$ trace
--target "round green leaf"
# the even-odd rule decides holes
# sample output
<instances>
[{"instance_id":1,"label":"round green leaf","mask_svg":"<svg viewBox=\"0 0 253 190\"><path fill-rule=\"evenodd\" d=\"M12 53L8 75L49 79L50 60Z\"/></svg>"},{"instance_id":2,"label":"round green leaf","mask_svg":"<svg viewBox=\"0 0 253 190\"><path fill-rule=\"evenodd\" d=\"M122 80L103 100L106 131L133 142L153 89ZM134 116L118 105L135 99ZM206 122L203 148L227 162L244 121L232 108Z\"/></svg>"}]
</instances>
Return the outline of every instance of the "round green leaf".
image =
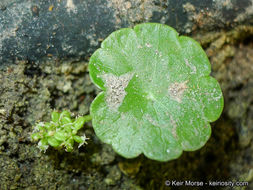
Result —
<instances>
[{"instance_id":1,"label":"round green leaf","mask_svg":"<svg viewBox=\"0 0 253 190\"><path fill-rule=\"evenodd\" d=\"M61 142L66 140L68 137L68 133L67 133L63 130L57 130L59 131L55 132L54 137L56 140L61 141Z\"/></svg>"},{"instance_id":2,"label":"round green leaf","mask_svg":"<svg viewBox=\"0 0 253 190\"><path fill-rule=\"evenodd\" d=\"M54 110L51 114L51 120L56 123L57 123L60 117L60 113L59 113L55 111Z\"/></svg>"},{"instance_id":3,"label":"round green leaf","mask_svg":"<svg viewBox=\"0 0 253 190\"><path fill-rule=\"evenodd\" d=\"M83 141L81 137L77 136L73 136L74 141L76 141L78 143L82 143Z\"/></svg>"},{"instance_id":4,"label":"round green leaf","mask_svg":"<svg viewBox=\"0 0 253 190\"><path fill-rule=\"evenodd\" d=\"M81 117L77 118L73 124L76 131L77 130L78 130L82 128L85 122L85 118L84 117Z\"/></svg>"},{"instance_id":5,"label":"round green leaf","mask_svg":"<svg viewBox=\"0 0 253 190\"><path fill-rule=\"evenodd\" d=\"M39 140L40 138L41 140L41 136L40 133L34 133L31 135L31 139L35 141Z\"/></svg>"},{"instance_id":6,"label":"round green leaf","mask_svg":"<svg viewBox=\"0 0 253 190\"><path fill-rule=\"evenodd\" d=\"M69 111L65 110L64 111L60 113L59 119L61 120L62 118L66 117L70 119L71 119L71 113Z\"/></svg>"},{"instance_id":7,"label":"round green leaf","mask_svg":"<svg viewBox=\"0 0 253 190\"><path fill-rule=\"evenodd\" d=\"M74 141L75 140L71 138L67 140L68 141L64 143L65 147L66 147L66 151L69 152L71 152L73 149Z\"/></svg>"},{"instance_id":8,"label":"round green leaf","mask_svg":"<svg viewBox=\"0 0 253 190\"><path fill-rule=\"evenodd\" d=\"M133 29L123 29L113 32L108 38L104 40L100 48L91 56L90 61L89 68L91 80L103 91L96 97L91 106L90 110L94 129L98 137L104 142L112 145L115 151L127 158L132 158L144 153L148 158L161 161L166 161L177 158L181 155L182 151L192 151L201 148L207 141L211 133L210 123L219 118L223 108L223 96L218 82L210 76L211 67L207 57L204 51L198 43L189 37L181 36L171 27L165 25L152 23L136 25Z\"/></svg>"},{"instance_id":9,"label":"round green leaf","mask_svg":"<svg viewBox=\"0 0 253 190\"><path fill-rule=\"evenodd\" d=\"M63 117L64 118L60 118L62 119L60 120L62 125L68 124L73 122L72 121L71 118L67 117Z\"/></svg>"},{"instance_id":10,"label":"round green leaf","mask_svg":"<svg viewBox=\"0 0 253 190\"><path fill-rule=\"evenodd\" d=\"M53 147L57 147L61 144L60 143L56 138L52 136L53 137L49 137L48 140L48 144L52 146Z\"/></svg>"}]
</instances>

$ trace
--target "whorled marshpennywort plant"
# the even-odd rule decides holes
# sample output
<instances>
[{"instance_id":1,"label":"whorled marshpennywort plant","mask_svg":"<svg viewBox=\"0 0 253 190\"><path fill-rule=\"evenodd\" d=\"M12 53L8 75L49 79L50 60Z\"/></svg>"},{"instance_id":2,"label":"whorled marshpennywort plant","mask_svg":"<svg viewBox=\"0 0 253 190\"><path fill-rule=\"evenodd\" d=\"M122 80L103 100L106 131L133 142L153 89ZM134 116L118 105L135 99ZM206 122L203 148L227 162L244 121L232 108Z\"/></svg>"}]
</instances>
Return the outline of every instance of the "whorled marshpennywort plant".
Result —
<instances>
[{"instance_id":1,"label":"whorled marshpennywort plant","mask_svg":"<svg viewBox=\"0 0 253 190\"><path fill-rule=\"evenodd\" d=\"M60 148L64 147L67 152L71 152L72 151L74 146L74 142L78 143L79 145L78 147L82 146L82 145L87 143L86 141L88 138L84 135L80 136L77 134L79 129L83 127L84 123L92 119L91 118L90 116L81 116L74 118L71 117L71 113L68 111L64 111L60 113L55 111L54 110L51 114L51 121L49 122L40 122L35 125L33 132L31 136L31 139L35 141L39 141L38 145L39 149L45 152L49 146L49 145L55 148Z\"/></svg>"},{"instance_id":2,"label":"whorled marshpennywort plant","mask_svg":"<svg viewBox=\"0 0 253 190\"><path fill-rule=\"evenodd\" d=\"M210 123L218 119L223 109L223 99L222 92L218 83L214 78L210 76L211 66L204 51L196 41L189 37L181 36L172 28L165 25L153 23L138 24L133 29L125 28L114 32L102 42L101 47L90 57L89 70L91 79L96 86L102 90L91 104L90 113L94 130L99 139L106 143L111 144L114 150L121 155L127 158L133 158L143 153L148 158L160 161L168 161L179 157L183 151L194 151L204 146L211 134L211 128ZM82 139L75 137L77 133L73 133L70 141L63 139L55 144L51 140L47 139L48 144L57 147L63 142L67 150L72 150L73 142L84 143L86 137ZM39 131L45 128L44 127L39 128ZM68 149L69 141L71 146Z\"/></svg>"}]
</instances>

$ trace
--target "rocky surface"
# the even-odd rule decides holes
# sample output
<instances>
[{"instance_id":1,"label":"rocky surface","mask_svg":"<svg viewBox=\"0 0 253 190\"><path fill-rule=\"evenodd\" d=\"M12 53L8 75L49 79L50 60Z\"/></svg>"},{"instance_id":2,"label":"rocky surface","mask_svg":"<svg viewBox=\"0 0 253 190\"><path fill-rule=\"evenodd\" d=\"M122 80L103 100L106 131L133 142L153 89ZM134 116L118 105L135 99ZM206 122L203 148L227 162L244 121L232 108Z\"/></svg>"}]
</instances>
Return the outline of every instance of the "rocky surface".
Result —
<instances>
[{"instance_id":1,"label":"rocky surface","mask_svg":"<svg viewBox=\"0 0 253 190\"><path fill-rule=\"evenodd\" d=\"M55 0L47 1L25 0L2 0L0 3L0 65L11 63L16 60L40 61L42 57L53 57L59 59L74 57L77 58L87 58L99 45L101 41L113 31L119 28L126 27L132 27L136 24L144 22L157 22L167 24L175 28L182 33L193 33L202 30L207 31L219 28L230 28L239 24L252 23L253 7L252 0L238 0L234 1L230 0L181 0L177 1L171 0L91 0Z\"/></svg>"},{"instance_id":2,"label":"rocky surface","mask_svg":"<svg viewBox=\"0 0 253 190\"><path fill-rule=\"evenodd\" d=\"M181 0L176 3L172 0L131 0L127 1L119 0L73 0L49 1L1 0L0 5L0 158L0 189L81 189L171 189L165 185L166 180L187 180L208 182L212 180L235 181L245 181L249 182L248 186L234 188L237 189L253 189L253 96L253 56L252 0L232 0L192 1ZM225 101L224 111L220 119L212 124L212 135L208 142L202 149L192 152L186 152L178 159L164 163L149 160L143 156L133 159L125 159L116 154L110 146L101 143L94 133L90 122L81 132L86 134L90 139L86 146L76 150L72 153L67 153L63 150L57 151L51 148L46 153L40 152L35 143L30 140L31 129L37 121L48 120L53 109L62 110L67 109L76 114L87 114L89 110L89 105L99 91L91 82L88 73L87 66L89 57L107 35L118 28L132 26L138 23L151 21L169 24L182 33L191 35L204 47L212 65L212 75L220 82ZM225 187L216 187L217 190Z\"/></svg>"}]
</instances>

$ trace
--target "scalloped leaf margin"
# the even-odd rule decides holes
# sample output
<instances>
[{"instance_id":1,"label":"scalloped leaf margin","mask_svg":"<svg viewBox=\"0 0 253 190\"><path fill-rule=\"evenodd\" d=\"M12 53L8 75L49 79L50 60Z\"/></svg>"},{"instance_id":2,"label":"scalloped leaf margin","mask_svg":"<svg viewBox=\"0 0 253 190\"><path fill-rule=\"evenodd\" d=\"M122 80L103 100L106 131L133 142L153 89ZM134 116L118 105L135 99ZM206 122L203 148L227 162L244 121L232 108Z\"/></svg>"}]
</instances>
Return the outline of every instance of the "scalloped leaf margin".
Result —
<instances>
[{"instance_id":1,"label":"scalloped leaf margin","mask_svg":"<svg viewBox=\"0 0 253 190\"><path fill-rule=\"evenodd\" d=\"M113 149L121 155L127 158L132 158L136 157L142 153L150 159L161 161L166 161L178 158L182 153L183 150L188 151L193 151L202 147L210 137L211 131L210 123L219 118L223 108L223 98L221 89L217 81L210 76L211 66L205 52L197 42L191 38L183 36L179 37L177 32L169 26L155 23L147 23L136 25L133 29L125 28L114 32L107 37L102 43L100 48L94 52L90 59L89 66L90 77L93 83L102 90L94 100L91 105L90 111L92 116L92 122L96 135L104 142L112 145Z\"/></svg>"}]
</instances>

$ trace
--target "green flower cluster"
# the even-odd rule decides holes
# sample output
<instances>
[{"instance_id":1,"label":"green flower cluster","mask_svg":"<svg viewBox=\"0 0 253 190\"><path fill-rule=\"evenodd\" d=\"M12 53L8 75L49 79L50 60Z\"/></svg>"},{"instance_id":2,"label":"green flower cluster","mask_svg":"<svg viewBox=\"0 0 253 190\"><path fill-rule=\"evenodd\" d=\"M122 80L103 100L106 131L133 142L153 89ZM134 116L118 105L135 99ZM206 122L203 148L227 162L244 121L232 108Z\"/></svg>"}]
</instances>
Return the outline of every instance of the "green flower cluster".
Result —
<instances>
[{"instance_id":1,"label":"green flower cluster","mask_svg":"<svg viewBox=\"0 0 253 190\"><path fill-rule=\"evenodd\" d=\"M39 122L34 128L34 130L31 136L31 139L35 141L39 141L38 145L39 149L45 152L49 146L49 145L55 148L59 148L64 147L67 152L71 152L73 149L74 142L80 143L79 144L78 148L84 144L87 144L86 140L88 139L85 135L81 136L77 135L78 130L82 128L85 122L86 122L92 119L90 115L78 117L74 119L71 117L71 113L67 111L64 111L60 113L55 111L53 111L51 115L51 121L49 122Z\"/></svg>"}]
</instances>

